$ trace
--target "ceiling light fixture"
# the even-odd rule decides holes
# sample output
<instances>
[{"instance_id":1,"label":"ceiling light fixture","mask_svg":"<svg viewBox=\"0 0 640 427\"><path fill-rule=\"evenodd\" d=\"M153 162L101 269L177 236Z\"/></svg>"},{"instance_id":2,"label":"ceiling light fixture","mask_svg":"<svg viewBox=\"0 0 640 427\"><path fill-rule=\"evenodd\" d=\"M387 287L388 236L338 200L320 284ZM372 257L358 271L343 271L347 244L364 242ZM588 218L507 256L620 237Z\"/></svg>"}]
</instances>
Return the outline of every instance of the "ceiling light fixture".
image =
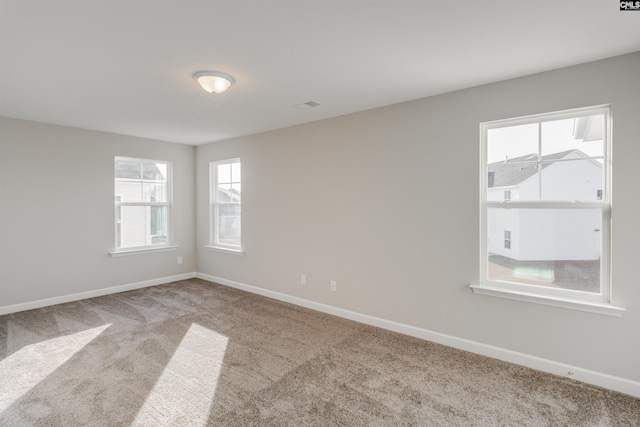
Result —
<instances>
[{"instance_id":1,"label":"ceiling light fixture","mask_svg":"<svg viewBox=\"0 0 640 427\"><path fill-rule=\"evenodd\" d=\"M214 71L202 71L194 73L193 77L200 85L203 89L210 93L221 93L227 90L235 81L233 77L225 73Z\"/></svg>"}]
</instances>

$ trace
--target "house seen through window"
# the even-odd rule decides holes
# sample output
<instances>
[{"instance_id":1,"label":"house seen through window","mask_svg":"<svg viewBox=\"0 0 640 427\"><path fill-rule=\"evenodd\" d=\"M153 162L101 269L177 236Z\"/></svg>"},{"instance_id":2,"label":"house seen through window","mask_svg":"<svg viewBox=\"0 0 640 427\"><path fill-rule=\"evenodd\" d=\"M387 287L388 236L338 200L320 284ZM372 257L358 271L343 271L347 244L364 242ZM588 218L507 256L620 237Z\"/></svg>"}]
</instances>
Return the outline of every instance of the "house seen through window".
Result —
<instances>
[{"instance_id":1,"label":"house seen through window","mask_svg":"<svg viewBox=\"0 0 640 427\"><path fill-rule=\"evenodd\" d=\"M170 166L168 162L120 157L115 157L115 234L116 250L164 246L169 245L170 185Z\"/></svg>"},{"instance_id":2,"label":"house seen through window","mask_svg":"<svg viewBox=\"0 0 640 427\"><path fill-rule=\"evenodd\" d=\"M481 285L513 291L519 291L580 301L609 301L610 173L609 107L595 107L486 123L481 126L483 158L481 198L482 234Z\"/></svg>"}]
</instances>

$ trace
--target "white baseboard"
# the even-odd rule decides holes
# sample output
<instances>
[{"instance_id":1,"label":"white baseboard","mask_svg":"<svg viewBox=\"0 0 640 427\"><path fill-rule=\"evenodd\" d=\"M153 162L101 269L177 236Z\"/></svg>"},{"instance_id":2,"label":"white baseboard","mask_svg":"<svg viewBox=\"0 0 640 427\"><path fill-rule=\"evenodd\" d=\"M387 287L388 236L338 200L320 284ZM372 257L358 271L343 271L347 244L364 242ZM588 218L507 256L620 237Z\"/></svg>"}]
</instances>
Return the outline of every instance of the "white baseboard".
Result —
<instances>
[{"instance_id":1,"label":"white baseboard","mask_svg":"<svg viewBox=\"0 0 640 427\"><path fill-rule=\"evenodd\" d=\"M523 366L616 391L640 398L640 382L630 380L565 364L558 362L485 344L383 319L315 302L214 276L196 272L196 277L220 284L326 313L426 340L489 357Z\"/></svg>"},{"instance_id":2,"label":"white baseboard","mask_svg":"<svg viewBox=\"0 0 640 427\"><path fill-rule=\"evenodd\" d=\"M6 306L0 306L0 315L39 308L59 304L90 298L116 293L169 283L176 281L189 279L196 277L196 272L191 272L178 275L170 276L117 286L95 290L77 293L18 304Z\"/></svg>"}]
</instances>

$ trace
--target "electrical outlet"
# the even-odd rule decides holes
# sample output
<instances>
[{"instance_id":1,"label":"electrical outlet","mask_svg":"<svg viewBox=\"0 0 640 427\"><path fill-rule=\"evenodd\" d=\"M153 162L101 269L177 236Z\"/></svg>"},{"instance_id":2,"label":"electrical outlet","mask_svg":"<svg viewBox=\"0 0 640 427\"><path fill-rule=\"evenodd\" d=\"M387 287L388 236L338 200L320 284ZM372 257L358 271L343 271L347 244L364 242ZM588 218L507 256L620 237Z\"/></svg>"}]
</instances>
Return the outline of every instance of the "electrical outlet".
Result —
<instances>
[{"instance_id":1,"label":"electrical outlet","mask_svg":"<svg viewBox=\"0 0 640 427\"><path fill-rule=\"evenodd\" d=\"M330 290L335 292L336 290L337 292L337 282L335 280L331 280L330 285Z\"/></svg>"},{"instance_id":2,"label":"electrical outlet","mask_svg":"<svg viewBox=\"0 0 640 427\"><path fill-rule=\"evenodd\" d=\"M181 255L180 257L177 257L177 264L181 264L183 263L183 259Z\"/></svg>"},{"instance_id":3,"label":"electrical outlet","mask_svg":"<svg viewBox=\"0 0 640 427\"><path fill-rule=\"evenodd\" d=\"M307 283L307 279L306 274L301 274L300 283L302 285L306 285Z\"/></svg>"}]
</instances>

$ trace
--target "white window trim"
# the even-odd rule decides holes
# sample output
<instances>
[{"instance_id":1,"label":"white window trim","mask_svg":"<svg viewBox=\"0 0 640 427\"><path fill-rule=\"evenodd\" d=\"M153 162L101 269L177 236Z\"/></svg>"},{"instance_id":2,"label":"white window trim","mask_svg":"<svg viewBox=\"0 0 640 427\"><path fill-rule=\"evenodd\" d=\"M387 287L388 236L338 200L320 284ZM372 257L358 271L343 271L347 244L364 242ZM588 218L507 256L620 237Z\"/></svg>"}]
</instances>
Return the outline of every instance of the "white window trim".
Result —
<instances>
[{"instance_id":1,"label":"white window trim","mask_svg":"<svg viewBox=\"0 0 640 427\"><path fill-rule=\"evenodd\" d=\"M132 255L147 253L175 250L178 246L173 244L172 210L173 200L173 169L172 162L165 160L149 159L120 156L115 156L113 161L120 160L146 162L150 163L154 162L159 163L163 163L167 165L167 193L165 202L114 202L114 250L109 253L112 257ZM117 208L123 206L166 206L167 210L167 242L162 244L151 244L143 246L119 248L115 247L115 243L117 230ZM115 184L115 176L114 178L114 186Z\"/></svg>"},{"instance_id":2,"label":"white window trim","mask_svg":"<svg viewBox=\"0 0 640 427\"><path fill-rule=\"evenodd\" d=\"M236 163L240 163L242 165L240 157L218 161L210 162L209 173L210 192L209 195L210 215L209 219L210 231L209 245L204 246L210 250L234 254L244 254L244 250L242 246L242 224L241 227L241 246L223 244L217 243L218 223L218 206L227 205L233 205L242 206L242 202L238 203L224 203L216 202L217 174L217 167L220 165ZM241 225L242 223L242 219L240 219Z\"/></svg>"},{"instance_id":3,"label":"white window trim","mask_svg":"<svg viewBox=\"0 0 640 427\"><path fill-rule=\"evenodd\" d=\"M490 122L480 123L480 175L480 282L470 286L474 293L591 312L620 316L625 310L612 304L610 262L611 246L611 105L600 105L602 106L589 107ZM550 120L558 120L592 115L595 114L605 114L605 151L603 156L605 200L589 202L522 201L487 201L487 136L489 130L506 126L516 126ZM487 212L490 207L503 208L599 208L602 214L601 294L562 289L547 288L519 283L488 280L487 248Z\"/></svg>"},{"instance_id":4,"label":"white window trim","mask_svg":"<svg viewBox=\"0 0 640 427\"><path fill-rule=\"evenodd\" d=\"M238 249L232 249L226 248L219 246L205 245L205 248L209 250L209 251L226 253L230 254L239 255L244 255L244 251L242 248Z\"/></svg>"},{"instance_id":5,"label":"white window trim","mask_svg":"<svg viewBox=\"0 0 640 427\"><path fill-rule=\"evenodd\" d=\"M110 252L111 257L117 257L135 255L145 254L150 253L170 251L175 251L178 247L177 245L173 245L159 246L154 245L152 248L147 246L143 247L131 247L124 249Z\"/></svg>"},{"instance_id":6,"label":"white window trim","mask_svg":"<svg viewBox=\"0 0 640 427\"><path fill-rule=\"evenodd\" d=\"M612 316L619 317L626 311L624 308L607 303L603 303L580 301L553 296L545 296L535 293L528 293L516 290L506 290L502 288L495 288L488 285L479 285L473 284L469 286L475 294L477 294L514 300L551 306Z\"/></svg>"}]
</instances>

